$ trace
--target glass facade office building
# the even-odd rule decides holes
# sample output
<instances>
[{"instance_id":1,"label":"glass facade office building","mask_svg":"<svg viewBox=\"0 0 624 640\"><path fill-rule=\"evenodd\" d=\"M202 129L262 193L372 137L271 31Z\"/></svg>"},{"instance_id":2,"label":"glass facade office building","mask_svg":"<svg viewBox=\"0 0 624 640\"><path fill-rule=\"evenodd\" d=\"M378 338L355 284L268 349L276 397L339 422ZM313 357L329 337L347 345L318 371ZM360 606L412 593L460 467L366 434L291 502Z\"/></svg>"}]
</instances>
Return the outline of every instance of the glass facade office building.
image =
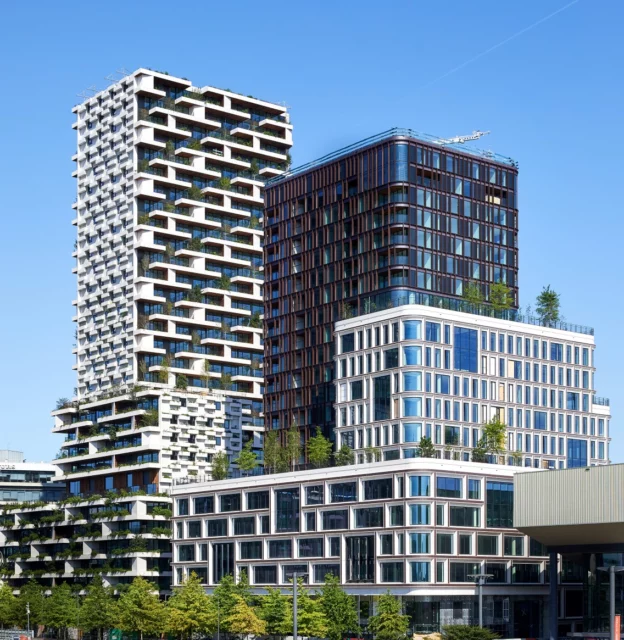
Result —
<instances>
[{"instance_id":1,"label":"glass facade office building","mask_svg":"<svg viewBox=\"0 0 624 640\"><path fill-rule=\"evenodd\" d=\"M468 461L482 436L482 426L496 416L507 428L505 452L491 461L517 466L556 469L608 464L610 401L595 395L594 337L590 329L571 331L417 305L407 305L338 322L336 326L336 398L338 446L345 444L354 450L360 463L371 457L371 449L384 460L416 457L421 437L430 437L440 458Z\"/></svg>"},{"instance_id":2,"label":"glass facade office building","mask_svg":"<svg viewBox=\"0 0 624 640\"><path fill-rule=\"evenodd\" d=\"M268 181L265 194L265 311L267 338L265 343L266 411L269 428L289 428L293 422L307 430L318 425L333 438L334 404L333 323L341 318L394 304L415 295L418 301L440 296L452 304L462 296L467 281L477 282L487 298L491 284L502 280L511 288L514 308L518 300L518 227L517 168L511 159L444 146L410 130L394 129Z\"/></svg>"}]
</instances>

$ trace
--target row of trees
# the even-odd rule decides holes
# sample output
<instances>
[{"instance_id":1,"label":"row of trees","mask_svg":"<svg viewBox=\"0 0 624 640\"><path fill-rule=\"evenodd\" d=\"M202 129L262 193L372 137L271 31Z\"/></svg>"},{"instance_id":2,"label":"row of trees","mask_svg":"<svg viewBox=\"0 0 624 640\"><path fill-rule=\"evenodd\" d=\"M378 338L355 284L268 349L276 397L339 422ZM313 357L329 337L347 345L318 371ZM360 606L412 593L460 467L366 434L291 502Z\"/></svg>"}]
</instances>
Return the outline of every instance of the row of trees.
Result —
<instances>
[{"instance_id":1,"label":"row of trees","mask_svg":"<svg viewBox=\"0 0 624 640\"><path fill-rule=\"evenodd\" d=\"M138 634L141 639L168 633L184 640L189 640L195 634L212 634L218 631L239 636L260 635L285 636L293 633L293 617L292 596L274 588L267 588L267 594L262 596L252 595L245 573L236 584L231 576L225 576L210 597L206 594L197 575L193 574L165 603L159 599L152 583L138 576L116 599L111 589L104 586L100 577L96 577L86 590L86 595L80 596L67 584L52 587L50 596L45 596L44 587L34 581L28 582L16 598L8 585L0 586L0 623L3 628L14 626L25 628L27 623L27 604L30 609L31 627L42 626L55 631L58 638L67 638L70 627L96 633L100 639L105 630L115 628ZM331 640L340 640L348 633L355 635L359 633L359 619L355 597L344 593L337 577L327 574L324 586L312 594L299 578L297 589L298 611L298 633L304 636L325 637ZM369 619L368 628L379 640L398 640L404 637L408 628L408 617L402 614L399 600L389 593L380 597L376 614Z\"/></svg>"},{"instance_id":2,"label":"row of trees","mask_svg":"<svg viewBox=\"0 0 624 640\"><path fill-rule=\"evenodd\" d=\"M560 307L560 296L548 285L542 289L536 300L535 313L542 323L546 325L561 320ZM511 308L513 300L510 288L502 282L498 282L491 285L487 305L495 311L503 311ZM486 303L482 289L478 283L470 282L465 287L463 298L469 305L479 308ZM528 306L526 315L531 315L532 311Z\"/></svg>"}]
</instances>

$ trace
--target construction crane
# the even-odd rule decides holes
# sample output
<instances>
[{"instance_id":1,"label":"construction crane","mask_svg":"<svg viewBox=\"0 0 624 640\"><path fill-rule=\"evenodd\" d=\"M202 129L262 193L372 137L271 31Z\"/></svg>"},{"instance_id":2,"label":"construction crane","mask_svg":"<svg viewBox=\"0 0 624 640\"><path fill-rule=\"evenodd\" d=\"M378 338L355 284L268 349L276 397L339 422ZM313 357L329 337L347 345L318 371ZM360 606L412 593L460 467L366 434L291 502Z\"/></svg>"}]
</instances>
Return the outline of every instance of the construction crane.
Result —
<instances>
[{"instance_id":1,"label":"construction crane","mask_svg":"<svg viewBox=\"0 0 624 640\"><path fill-rule=\"evenodd\" d=\"M463 144L468 141L477 140L484 136L489 134L491 131L486 131L474 130L472 134L461 136L457 136L452 138L435 140L434 142L443 146L453 144Z\"/></svg>"}]
</instances>

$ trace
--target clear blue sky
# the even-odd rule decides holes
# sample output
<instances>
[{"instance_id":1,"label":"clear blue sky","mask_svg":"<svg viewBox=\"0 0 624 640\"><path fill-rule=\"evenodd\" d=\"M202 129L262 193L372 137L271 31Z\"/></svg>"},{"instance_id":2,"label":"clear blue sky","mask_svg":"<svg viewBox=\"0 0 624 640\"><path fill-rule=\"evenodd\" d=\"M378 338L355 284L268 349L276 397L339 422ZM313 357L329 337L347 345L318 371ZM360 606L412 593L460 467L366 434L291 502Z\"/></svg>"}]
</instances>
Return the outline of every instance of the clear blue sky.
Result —
<instances>
[{"instance_id":1,"label":"clear blue sky","mask_svg":"<svg viewBox=\"0 0 624 640\"><path fill-rule=\"evenodd\" d=\"M565 5L567 0L405 2L401 1L233 2L43 2L6 2L0 50L3 89L0 104L0 129L5 151L0 155L1 209L0 261L2 365L0 369L0 447L22 448L30 459L50 459L58 449L61 437L52 435L49 411L58 397L71 395L76 382L72 367L74 277L71 273L74 229L70 224L75 190L71 157L75 144L71 109L87 86L106 87L105 76L120 68L150 67L187 77L197 85L210 84L285 103L291 107L295 142L293 160L296 165L395 125L447 137L479 129L492 131L481 146L517 159L520 165L520 294L523 307L548 283L561 294L565 319L597 328L597 394L612 398L612 460L624 462L624 437L620 433L622 406L618 393L623 383L624 342L621 337L624 215L621 197L624 100L622 30L624 3L614 0L583 0L436 83L432 81Z\"/></svg>"}]
</instances>

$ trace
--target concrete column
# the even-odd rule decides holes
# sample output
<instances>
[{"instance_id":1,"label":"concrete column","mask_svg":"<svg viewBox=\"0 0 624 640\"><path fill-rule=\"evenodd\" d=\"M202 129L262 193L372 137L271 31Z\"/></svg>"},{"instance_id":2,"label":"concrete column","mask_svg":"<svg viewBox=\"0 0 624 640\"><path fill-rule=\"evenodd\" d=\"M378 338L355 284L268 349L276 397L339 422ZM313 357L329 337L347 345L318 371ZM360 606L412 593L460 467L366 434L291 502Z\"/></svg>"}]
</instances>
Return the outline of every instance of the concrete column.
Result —
<instances>
[{"instance_id":1,"label":"concrete column","mask_svg":"<svg viewBox=\"0 0 624 640\"><path fill-rule=\"evenodd\" d=\"M549 567L550 584L549 601L549 636L550 640L557 640L558 634L558 554L553 551L549 551L550 562Z\"/></svg>"}]
</instances>

